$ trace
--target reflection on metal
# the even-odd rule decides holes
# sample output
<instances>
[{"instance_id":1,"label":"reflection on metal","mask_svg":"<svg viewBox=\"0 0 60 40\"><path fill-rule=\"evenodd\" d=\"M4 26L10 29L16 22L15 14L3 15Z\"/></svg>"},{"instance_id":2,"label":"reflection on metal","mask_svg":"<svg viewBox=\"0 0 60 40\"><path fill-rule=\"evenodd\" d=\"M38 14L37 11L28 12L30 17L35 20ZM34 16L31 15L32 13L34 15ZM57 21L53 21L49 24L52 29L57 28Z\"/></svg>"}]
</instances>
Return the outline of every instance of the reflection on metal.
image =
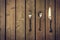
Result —
<instances>
[{"instance_id":1,"label":"reflection on metal","mask_svg":"<svg viewBox=\"0 0 60 40\"><path fill-rule=\"evenodd\" d=\"M31 14L28 15L29 17L30 20L32 17L32 15Z\"/></svg>"},{"instance_id":2,"label":"reflection on metal","mask_svg":"<svg viewBox=\"0 0 60 40\"><path fill-rule=\"evenodd\" d=\"M41 23L42 13L41 10L38 14L39 18L39 31L41 31Z\"/></svg>"},{"instance_id":3,"label":"reflection on metal","mask_svg":"<svg viewBox=\"0 0 60 40\"><path fill-rule=\"evenodd\" d=\"M41 10L38 14L38 15L41 19L42 16L42 14Z\"/></svg>"},{"instance_id":4,"label":"reflection on metal","mask_svg":"<svg viewBox=\"0 0 60 40\"><path fill-rule=\"evenodd\" d=\"M48 17L50 21L51 19L51 7L49 7L48 13Z\"/></svg>"},{"instance_id":5,"label":"reflection on metal","mask_svg":"<svg viewBox=\"0 0 60 40\"><path fill-rule=\"evenodd\" d=\"M29 16L29 32L33 31L32 30L31 25L31 22L32 16L31 11L28 16Z\"/></svg>"},{"instance_id":6,"label":"reflection on metal","mask_svg":"<svg viewBox=\"0 0 60 40\"><path fill-rule=\"evenodd\" d=\"M50 21L50 31L48 32L52 32L52 23L51 12L51 7L49 7L48 13L48 17Z\"/></svg>"}]
</instances>

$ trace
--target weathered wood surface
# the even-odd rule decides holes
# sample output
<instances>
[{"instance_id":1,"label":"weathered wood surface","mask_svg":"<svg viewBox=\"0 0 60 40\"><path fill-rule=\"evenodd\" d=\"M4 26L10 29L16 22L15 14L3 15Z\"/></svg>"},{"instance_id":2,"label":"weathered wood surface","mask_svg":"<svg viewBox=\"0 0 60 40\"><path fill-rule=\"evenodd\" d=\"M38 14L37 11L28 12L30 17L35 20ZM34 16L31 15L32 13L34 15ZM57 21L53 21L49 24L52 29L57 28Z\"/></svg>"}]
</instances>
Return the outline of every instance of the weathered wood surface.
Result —
<instances>
[{"instance_id":1,"label":"weathered wood surface","mask_svg":"<svg viewBox=\"0 0 60 40\"><path fill-rule=\"evenodd\" d=\"M15 40L15 0L6 0L6 40Z\"/></svg>"},{"instance_id":2,"label":"weathered wood surface","mask_svg":"<svg viewBox=\"0 0 60 40\"><path fill-rule=\"evenodd\" d=\"M5 38L5 0L0 0L0 40L4 40Z\"/></svg>"},{"instance_id":3,"label":"weathered wood surface","mask_svg":"<svg viewBox=\"0 0 60 40\"><path fill-rule=\"evenodd\" d=\"M49 4L49 0L46 0L46 40L55 40L55 27L54 20L55 22L54 17L55 16L54 9L55 11L54 6L54 0L50 0L51 3L51 5ZM52 20L51 18L52 22L51 24L53 25L51 25L52 29L52 32L50 32L50 19L48 17L48 11L50 5L51 8L51 16Z\"/></svg>"},{"instance_id":4,"label":"weathered wood surface","mask_svg":"<svg viewBox=\"0 0 60 40\"><path fill-rule=\"evenodd\" d=\"M35 40L34 36L35 38L34 34L35 34L34 30L35 31L34 27L35 29L35 25L34 21L35 23L35 19L34 6L34 0L26 0L26 40ZM31 13L32 16L31 21L31 29L33 30L29 31L30 28L29 25L30 25L29 22L29 16L27 16Z\"/></svg>"},{"instance_id":5,"label":"weathered wood surface","mask_svg":"<svg viewBox=\"0 0 60 40\"><path fill-rule=\"evenodd\" d=\"M16 0L16 40L25 40L25 23L24 25L25 21L25 0Z\"/></svg>"},{"instance_id":6,"label":"weathered wood surface","mask_svg":"<svg viewBox=\"0 0 60 40\"><path fill-rule=\"evenodd\" d=\"M51 4L53 4L51 5L52 12L51 13L52 13L52 32L49 32L50 29L50 23L48 17L49 0L46 0L46 4L45 4L45 0L36 0L36 31L35 31L35 0L16 0L16 3L15 3L15 0L6 0L6 5L5 5L5 0L0 0L0 40L5 40L5 6L6 6L6 40L15 40L15 30L16 30L16 40L25 40L26 37L26 40L35 40L36 39L36 40L45 40L46 39L46 40L55 40L56 39L56 40L60 40L60 5L59 4L60 4L60 1L59 0L56 0L56 38L55 38L55 23L54 22L55 22L54 17L55 17L55 12L54 12L55 9L54 8L55 7L54 4L55 3L54 0L51 0ZM38 16L39 11L41 11L43 13L42 19L41 19L41 31L39 31L39 26L40 24L39 24L39 16ZM31 19L31 28L33 29L31 31L29 31L30 27L29 27L30 24L29 24L29 16L28 16L30 12L32 14L32 19ZM46 6L46 30L45 30L45 6ZM26 16L26 31L25 31L25 16ZM25 1L26 1L26 9L25 9ZM36 38L35 38L35 32L36 32ZM26 10L26 15L25 15L25 10ZM16 20L15 20L15 17L16 17ZM16 21L16 24L15 24L15 21ZM26 35L25 35L25 32L26 32ZM15 27L17 28L15 29ZM17 13L15 14L15 13ZM15 16L15 15L17 15ZM16 8L15 8L16 7ZM45 34L46 33L46 34Z\"/></svg>"},{"instance_id":7,"label":"weathered wood surface","mask_svg":"<svg viewBox=\"0 0 60 40\"><path fill-rule=\"evenodd\" d=\"M56 0L56 40L60 40L60 0Z\"/></svg>"},{"instance_id":8,"label":"weathered wood surface","mask_svg":"<svg viewBox=\"0 0 60 40\"><path fill-rule=\"evenodd\" d=\"M45 40L45 19L44 21L45 16L44 18L45 12L45 0L36 0L36 40ZM38 14L41 10L42 14L42 17L39 21L40 16L39 18ZM41 19L41 24L40 24L39 23ZM41 28L40 29L42 30L39 30L39 27ZM41 27L39 26L39 25L41 25Z\"/></svg>"}]
</instances>

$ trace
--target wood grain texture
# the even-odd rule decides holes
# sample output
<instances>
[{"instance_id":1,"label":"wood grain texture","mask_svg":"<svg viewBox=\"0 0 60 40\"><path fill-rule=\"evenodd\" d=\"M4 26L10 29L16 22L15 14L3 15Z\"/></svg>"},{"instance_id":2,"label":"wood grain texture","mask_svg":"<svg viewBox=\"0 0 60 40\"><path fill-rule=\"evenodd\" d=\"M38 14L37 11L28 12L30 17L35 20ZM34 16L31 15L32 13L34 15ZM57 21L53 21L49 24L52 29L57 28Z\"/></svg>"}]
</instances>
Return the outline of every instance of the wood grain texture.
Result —
<instances>
[{"instance_id":1,"label":"wood grain texture","mask_svg":"<svg viewBox=\"0 0 60 40\"><path fill-rule=\"evenodd\" d=\"M51 13L52 13L52 23L51 24L52 24L52 32L49 32L50 31L50 20L48 19L49 0L46 0L46 4L45 4L45 0L36 0L36 4L35 4L35 0L16 0L16 3L15 3L15 0L6 0L6 5L5 5L5 0L0 0L0 40L5 40L5 6L6 6L6 40L15 40L15 30L16 30L16 40L25 40L26 37L26 40L45 40L46 39L46 40L55 40L56 39L56 40L60 40L60 0L56 0L56 38L55 38L55 23L54 22L55 22L54 17L55 17L55 12L54 11L55 9L54 8L55 7L54 4L55 3L54 0L50 0L51 1L51 5L50 5L52 10L51 10ZM41 31L39 31L39 26L40 24L39 23L40 20L39 20L39 16L38 16L39 11L41 11L44 14L42 15L42 19L41 19ZM28 16L30 12L32 14L32 19L31 19L31 29L33 30L29 31L30 27L29 26L30 24L29 24L29 16ZM26 11L26 30L25 30L25 11ZM46 30L45 30L45 11L46 11ZM35 23L35 5L36 5L36 23ZM25 1L26 1L26 9L25 9ZM16 17L16 24L15 24L15 17ZM46 6L46 10L45 10L45 6ZM15 16L15 12L16 12L16 16ZM35 31L35 27L36 27L36 31ZM25 36L25 32L26 32L26 36ZM35 38L35 34L36 34L36 38ZM17 8L15 9L15 7ZM35 26L35 24L37 25ZM15 29L15 27L17 28ZM47 34L45 35L45 33ZM35 32L37 32L35 33Z\"/></svg>"},{"instance_id":2,"label":"wood grain texture","mask_svg":"<svg viewBox=\"0 0 60 40\"><path fill-rule=\"evenodd\" d=\"M54 20L55 22L54 17L54 0L50 0L51 4L51 5L49 5L49 1L47 0L46 1L46 40L55 40L55 27ZM51 13L52 17L51 15L52 20L52 24L51 22L52 25L51 24L52 27L52 32L48 32L50 31L50 21L48 17L48 12L49 6L51 6Z\"/></svg>"},{"instance_id":3,"label":"wood grain texture","mask_svg":"<svg viewBox=\"0 0 60 40\"><path fill-rule=\"evenodd\" d=\"M45 40L45 23L43 22L45 22L44 18L46 18L44 16L45 12L44 14L45 6L45 1L43 0L36 0L36 40ZM39 21L40 16L39 18L38 14L41 10L42 14L41 23L41 32L39 29L40 25L39 27L40 24L39 23L40 19Z\"/></svg>"},{"instance_id":4,"label":"wood grain texture","mask_svg":"<svg viewBox=\"0 0 60 40\"><path fill-rule=\"evenodd\" d=\"M6 0L6 40L15 40L15 0Z\"/></svg>"},{"instance_id":5,"label":"wood grain texture","mask_svg":"<svg viewBox=\"0 0 60 40\"><path fill-rule=\"evenodd\" d=\"M56 0L56 40L60 40L60 0Z\"/></svg>"},{"instance_id":6,"label":"wood grain texture","mask_svg":"<svg viewBox=\"0 0 60 40\"><path fill-rule=\"evenodd\" d=\"M36 33L34 32L35 28L34 30L35 26L35 17L34 8L35 10L34 5L34 0L26 0L26 40L35 40L34 36L35 38L34 34ZM32 15L31 24L31 29L33 29L29 32L30 27L28 26L30 25L29 22L29 15L28 17L29 13L33 14Z\"/></svg>"},{"instance_id":7,"label":"wood grain texture","mask_svg":"<svg viewBox=\"0 0 60 40\"><path fill-rule=\"evenodd\" d=\"M5 0L0 0L0 40L4 40L5 38Z\"/></svg>"},{"instance_id":8,"label":"wood grain texture","mask_svg":"<svg viewBox=\"0 0 60 40\"><path fill-rule=\"evenodd\" d=\"M25 0L16 0L16 40L25 40L25 23L24 25L25 21Z\"/></svg>"}]
</instances>

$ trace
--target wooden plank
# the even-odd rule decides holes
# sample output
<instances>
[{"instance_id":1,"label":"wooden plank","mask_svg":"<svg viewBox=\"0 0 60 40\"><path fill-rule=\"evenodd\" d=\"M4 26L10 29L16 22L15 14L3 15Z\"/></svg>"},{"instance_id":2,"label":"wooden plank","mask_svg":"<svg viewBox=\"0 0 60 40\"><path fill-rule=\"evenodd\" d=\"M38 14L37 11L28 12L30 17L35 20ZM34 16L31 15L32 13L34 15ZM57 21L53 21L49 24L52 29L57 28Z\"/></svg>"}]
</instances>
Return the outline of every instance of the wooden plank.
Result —
<instances>
[{"instance_id":1,"label":"wooden plank","mask_svg":"<svg viewBox=\"0 0 60 40\"><path fill-rule=\"evenodd\" d=\"M45 0L36 0L36 40L45 40L45 20L44 19L45 17L44 17L45 13L44 10L45 10ZM42 12L42 18L40 19L40 17L38 16L40 11ZM39 26L41 30L39 30ZM40 22L40 20L42 21ZM39 23L40 22L40 23ZM40 24L41 23L41 24Z\"/></svg>"},{"instance_id":2,"label":"wooden plank","mask_svg":"<svg viewBox=\"0 0 60 40\"><path fill-rule=\"evenodd\" d=\"M15 40L15 0L6 0L6 40Z\"/></svg>"},{"instance_id":3,"label":"wooden plank","mask_svg":"<svg viewBox=\"0 0 60 40\"><path fill-rule=\"evenodd\" d=\"M16 0L16 40L25 40L25 23L24 25L25 21L25 0Z\"/></svg>"},{"instance_id":4,"label":"wooden plank","mask_svg":"<svg viewBox=\"0 0 60 40\"><path fill-rule=\"evenodd\" d=\"M4 35L5 31L5 0L0 0L0 40L5 40L5 33Z\"/></svg>"},{"instance_id":5,"label":"wooden plank","mask_svg":"<svg viewBox=\"0 0 60 40\"><path fill-rule=\"evenodd\" d=\"M56 40L60 40L60 0L56 0Z\"/></svg>"},{"instance_id":6,"label":"wooden plank","mask_svg":"<svg viewBox=\"0 0 60 40\"><path fill-rule=\"evenodd\" d=\"M50 0L50 2L49 2L49 0L46 0L46 40L55 40L55 25L54 22L56 21L54 20L55 12L54 12L54 0ZM51 27L52 27L52 32L50 32L50 19L48 18L48 14L49 12L48 11L50 6L51 7L51 15L53 15L51 16L52 19L51 20L52 20ZM50 3L50 2L52 2ZM50 5L50 4L52 4Z\"/></svg>"},{"instance_id":7,"label":"wooden plank","mask_svg":"<svg viewBox=\"0 0 60 40\"><path fill-rule=\"evenodd\" d=\"M26 40L35 40L34 36L35 32L34 33L35 28L34 30L35 26L35 17L34 8L35 10L34 5L34 0L26 0ZM28 23L30 23L29 18L29 16L27 15L31 14L32 16L31 21L31 25ZM30 25L31 27L31 31L29 31L30 29Z\"/></svg>"}]
</instances>

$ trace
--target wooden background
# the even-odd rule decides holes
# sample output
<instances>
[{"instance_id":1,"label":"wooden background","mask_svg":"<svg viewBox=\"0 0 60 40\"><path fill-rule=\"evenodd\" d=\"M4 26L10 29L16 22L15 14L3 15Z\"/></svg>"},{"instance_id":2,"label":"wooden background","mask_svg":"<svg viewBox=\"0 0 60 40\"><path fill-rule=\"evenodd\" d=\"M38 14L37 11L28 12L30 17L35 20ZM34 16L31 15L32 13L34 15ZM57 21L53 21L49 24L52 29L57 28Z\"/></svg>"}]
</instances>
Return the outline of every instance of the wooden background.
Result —
<instances>
[{"instance_id":1,"label":"wooden background","mask_svg":"<svg viewBox=\"0 0 60 40\"><path fill-rule=\"evenodd\" d=\"M50 25L48 17L48 12L49 4L49 0L0 0L0 40L60 40L60 0L50 0L52 5L51 4L52 12L52 30L54 31L50 32L49 33L50 27ZM43 13L41 21L41 31L39 31L39 24L40 26L39 22L39 18L38 14L40 10L42 13ZM29 15L28 17L29 13L31 13L32 17L31 21L32 19L31 24L31 29L33 30L29 31L30 28L29 25L30 25L29 22Z\"/></svg>"}]
</instances>

